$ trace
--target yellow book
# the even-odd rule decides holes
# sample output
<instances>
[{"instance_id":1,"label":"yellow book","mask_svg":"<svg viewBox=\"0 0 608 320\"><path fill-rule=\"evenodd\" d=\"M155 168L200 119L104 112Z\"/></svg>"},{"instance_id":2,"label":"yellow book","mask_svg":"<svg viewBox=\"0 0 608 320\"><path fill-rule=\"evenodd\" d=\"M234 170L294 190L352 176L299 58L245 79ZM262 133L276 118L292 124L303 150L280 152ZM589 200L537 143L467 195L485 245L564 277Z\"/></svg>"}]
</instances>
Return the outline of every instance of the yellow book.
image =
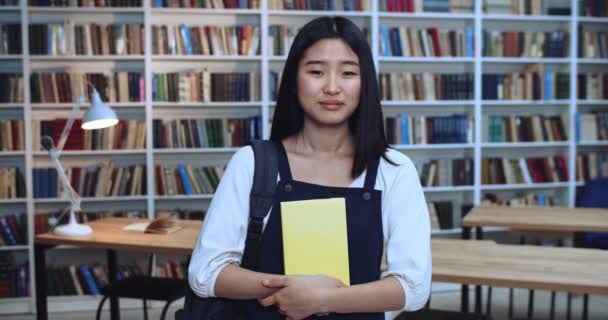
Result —
<instances>
[{"instance_id":1,"label":"yellow book","mask_svg":"<svg viewBox=\"0 0 608 320\"><path fill-rule=\"evenodd\" d=\"M350 285L348 246L345 198L332 198L328 199L281 202L282 231L285 274L289 275L298 274L308 275L323 274L339 278L345 285Z\"/></svg>"}]
</instances>

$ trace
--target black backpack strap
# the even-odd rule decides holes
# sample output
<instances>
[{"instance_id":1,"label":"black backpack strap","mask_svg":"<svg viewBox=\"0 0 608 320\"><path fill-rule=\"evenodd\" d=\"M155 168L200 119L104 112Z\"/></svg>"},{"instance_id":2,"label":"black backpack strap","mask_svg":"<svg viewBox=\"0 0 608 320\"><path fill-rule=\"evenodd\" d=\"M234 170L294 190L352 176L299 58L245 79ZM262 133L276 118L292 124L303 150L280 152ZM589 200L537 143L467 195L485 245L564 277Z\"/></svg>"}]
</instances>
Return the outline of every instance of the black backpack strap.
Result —
<instances>
[{"instance_id":1,"label":"black backpack strap","mask_svg":"<svg viewBox=\"0 0 608 320\"><path fill-rule=\"evenodd\" d=\"M255 259L257 255L258 244L262 234L263 224L263 220L268 213L273 203L277 180L278 168L278 156L277 147L274 142L266 140L257 140L250 143L254 152L255 164L253 184L250 195L249 221L244 251L241 266L252 271L255 265Z\"/></svg>"}]
</instances>

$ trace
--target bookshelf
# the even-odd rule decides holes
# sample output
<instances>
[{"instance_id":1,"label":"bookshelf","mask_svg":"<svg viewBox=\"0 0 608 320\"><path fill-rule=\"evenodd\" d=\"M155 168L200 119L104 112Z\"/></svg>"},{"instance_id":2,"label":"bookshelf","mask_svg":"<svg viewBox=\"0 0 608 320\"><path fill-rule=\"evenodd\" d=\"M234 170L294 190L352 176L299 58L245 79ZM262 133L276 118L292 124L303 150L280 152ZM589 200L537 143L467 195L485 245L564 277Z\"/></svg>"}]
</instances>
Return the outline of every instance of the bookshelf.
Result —
<instances>
[{"instance_id":1,"label":"bookshelf","mask_svg":"<svg viewBox=\"0 0 608 320\"><path fill-rule=\"evenodd\" d=\"M306 11L269 9L270 0L261 0L259 9L155 8L152 1L145 0L142 7L76 7L33 7L23 0L17 6L0 6L0 21L21 25L22 53L0 55L1 71L21 74L23 78L23 102L0 102L0 119L24 119L25 150L0 151L2 166L23 168L26 196L15 199L0 199L0 212L10 214L26 214L27 245L1 246L0 252L15 254L20 261L33 261L34 217L36 213L64 208L66 201L50 198L34 198L33 168L50 167L48 156L34 145L33 122L68 116L73 103L34 103L30 93L30 76L38 71L104 72L108 70L139 72L144 77L143 101L108 102L122 118L144 121L146 125L145 147L136 149L88 150L72 150L63 152L61 160L66 167L111 160L117 163L145 165L144 195L91 197L83 197L83 210L141 210L154 217L157 211L176 209L200 209L209 205L212 195L208 194L159 196L155 194L155 165L197 164L203 166L224 166L238 147L208 148L154 148L153 120L158 119L247 117L260 114L261 135L268 138L274 104L270 91L271 71L280 72L287 56L268 54L271 38L265 30L274 25L300 26L314 17L322 15L339 15L348 17L361 27L367 29L377 72L444 73L471 73L473 94L468 100L388 100L381 102L385 115L390 116L406 113L410 116L449 116L455 114L465 114L472 119L471 127L472 139L465 143L419 144L395 144L395 148L411 157L421 171L424 163L439 159L473 159L472 184L455 186L427 186L423 188L429 202L451 201L454 205L452 214L453 226L432 232L438 235L460 233L460 206L464 204L479 204L489 192L508 199L528 192L555 197L560 205L574 206L576 190L583 183L574 175L578 154L607 155L608 140L576 140L576 113L608 112L608 97L578 98L576 81L578 73L608 73L608 58L581 58L577 53L579 29L595 32L604 31L608 23L608 17L579 17L577 0L563 0L554 2L573 9L568 16L485 14L479 0L471 13L414 13L381 11L379 1L368 1L369 9L361 12L345 11ZM482 30L547 32L563 30L570 34L569 53L566 57L513 57L507 58L482 56L481 46L476 45L471 56L445 57L421 56L382 56L380 29L382 25L457 30L469 27L474 31L475 43L482 44ZM30 55L29 33L31 24L63 23L68 20L81 23L141 24L143 41L142 54L125 55ZM182 23L192 26L215 25L253 25L260 28L259 53L251 55L200 55L154 54L152 49L153 25L178 25ZM154 74L204 69L214 72L254 72L257 78L258 98L248 101L183 101L179 102L155 101L152 81ZM543 100L487 100L482 95L483 75L491 73L514 73L534 64L541 64L549 70L568 74L568 97ZM568 181L522 184L482 184L481 159L511 157L515 154L530 157L564 156L570 169ZM507 115L530 116L540 114L561 117L569 138L564 141L513 142L487 142L487 119L489 115ZM0 299L0 313L34 312L35 307L33 292L35 288L32 279L32 296ZM52 297L50 306L65 310L73 309L73 297ZM89 296L77 297L82 308L95 309L97 299ZM28 270L33 274L33 263Z\"/></svg>"}]
</instances>

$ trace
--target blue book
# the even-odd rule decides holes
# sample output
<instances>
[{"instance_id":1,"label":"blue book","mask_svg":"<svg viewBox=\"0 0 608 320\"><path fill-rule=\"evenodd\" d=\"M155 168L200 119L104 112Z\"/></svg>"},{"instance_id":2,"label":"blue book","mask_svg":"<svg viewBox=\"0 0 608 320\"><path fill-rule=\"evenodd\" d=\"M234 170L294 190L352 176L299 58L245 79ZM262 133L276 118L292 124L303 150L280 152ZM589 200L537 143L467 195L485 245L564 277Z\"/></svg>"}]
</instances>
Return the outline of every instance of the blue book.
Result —
<instances>
[{"instance_id":1,"label":"blue book","mask_svg":"<svg viewBox=\"0 0 608 320\"><path fill-rule=\"evenodd\" d=\"M545 205L545 196L543 195L538 195L537 198L538 205L541 207L544 207Z\"/></svg>"},{"instance_id":2,"label":"blue book","mask_svg":"<svg viewBox=\"0 0 608 320\"><path fill-rule=\"evenodd\" d=\"M39 197L44 198L49 197L48 187L49 185L49 181L48 183L49 178L48 169L42 168L44 169L39 169L40 177L39 183L40 187L39 192Z\"/></svg>"},{"instance_id":3,"label":"blue book","mask_svg":"<svg viewBox=\"0 0 608 320\"><path fill-rule=\"evenodd\" d=\"M10 245L17 245L17 243L16 239L11 230L9 226L5 216L1 216L0 219L0 224L1 232L6 243Z\"/></svg>"},{"instance_id":4,"label":"blue book","mask_svg":"<svg viewBox=\"0 0 608 320\"><path fill-rule=\"evenodd\" d=\"M193 194L192 187L190 183L186 169L186 167L182 164L178 164L178 169L184 190L185 194L187 195L191 195Z\"/></svg>"},{"instance_id":5,"label":"blue book","mask_svg":"<svg viewBox=\"0 0 608 320\"><path fill-rule=\"evenodd\" d=\"M48 194L47 196L51 198L56 198L57 196L57 170L54 168L49 168L48 171Z\"/></svg>"},{"instance_id":6,"label":"blue book","mask_svg":"<svg viewBox=\"0 0 608 320\"><path fill-rule=\"evenodd\" d=\"M407 114L402 114L399 115L399 116L401 128L401 143L404 144L410 144L409 129L409 123Z\"/></svg>"},{"instance_id":7,"label":"blue book","mask_svg":"<svg viewBox=\"0 0 608 320\"><path fill-rule=\"evenodd\" d=\"M581 123L580 114L578 111L575 115L575 125L576 123L575 130L575 136L576 142L580 142L581 138Z\"/></svg>"},{"instance_id":8,"label":"blue book","mask_svg":"<svg viewBox=\"0 0 608 320\"><path fill-rule=\"evenodd\" d=\"M181 24L180 29L182 37L184 44L185 54L188 55L192 55L193 53L192 42L191 44L190 30L187 24Z\"/></svg>"},{"instance_id":9,"label":"blue book","mask_svg":"<svg viewBox=\"0 0 608 320\"><path fill-rule=\"evenodd\" d=\"M28 269L27 264L23 264L18 267L17 284L17 296L20 297L24 297L28 296L28 282L29 278L28 273Z\"/></svg>"},{"instance_id":10,"label":"blue book","mask_svg":"<svg viewBox=\"0 0 608 320\"><path fill-rule=\"evenodd\" d=\"M390 31L390 38L392 51L392 55L395 56L403 56L401 48L402 45L400 39L399 34L399 30L396 28L391 28Z\"/></svg>"},{"instance_id":11,"label":"blue book","mask_svg":"<svg viewBox=\"0 0 608 320\"><path fill-rule=\"evenodd\" d=\"M40 169L34 168L33 171L32 175L33 177L33 188L34 198L40 198Z\"/></svg>"},{"instance_id":12,"label":"blue book","mask_svg":"<svg viewBox=\"0 0 608 320\"><path fill-rule=\"evenodd\" d=\"M473 46L474 40L474 28L471 26L469 26L465 28L466 46L466 56L469 57L473 57L474 55L474 50Z\"/></svg>"},{"instance_id":13,"label":"blue book","mask_svg":"<svg viewBox=\"0 0 608 320\"><path fill-rule=\"evenodd\" d=\"M49 24L46 26L47 30L47 49L46 53L49 55L53 55L54 54L52 49L53 47L53 43L54 37L52 31L52 26L53 25Z\"/></svg>"},{"instance_id":14,"label":"blue book","mask_svg":"<svg viewBox=\"0 0 608 320\"><path fill-rule=\"evenodd\" d=\"M83 265L79 267L81 268L80 269L90 290L93 295L100 295L100 291L88 267L89 266Z\"/></svg>"},{"instance_id":15,"label":"blue book","mask_svg":"<svg viewBox=\"0 0 608 320\"><path fill-rule=\"evenodd\" d=\"M544 99L547 100L551 100L552 98L552 71L546 70L545 73L545 88Z\"/></svg>"},{"instance_id":16,"label":"blue book","mask_svg":"<svg viewBox=\"0 0 608 320\"><path fill-rule=\"evenodd\" d=\"M154 7L158 8L162 8L163 6L162 2L164 1L160 0L154 0Z\"/></svg>"},{"instance_id":17,"label":"blue book","mask_svg":"<svg viewBox=\"0 0 608 320\"><path fill-rule=\"evenodd\" d=\"M390 56L391 54L391 48L389 38L389 30L387 26L383 25L379 28L381 28L381 38L382 36L381 43L381 54L384 56Z\"/></svg>"}]
</instances>

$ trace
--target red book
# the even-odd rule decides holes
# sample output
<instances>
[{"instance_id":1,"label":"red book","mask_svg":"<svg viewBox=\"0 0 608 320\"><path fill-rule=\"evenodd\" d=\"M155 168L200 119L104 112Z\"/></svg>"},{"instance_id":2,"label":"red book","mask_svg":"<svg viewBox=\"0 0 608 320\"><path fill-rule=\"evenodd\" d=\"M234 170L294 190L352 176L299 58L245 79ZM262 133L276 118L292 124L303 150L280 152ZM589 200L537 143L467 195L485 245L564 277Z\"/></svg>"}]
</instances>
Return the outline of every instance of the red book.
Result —
<instances>
[{"instance_id":1,"label":"red book","mask_svg":"<svg viewBox=\"0 0 608 320\"><path fill-rule=\"evenodd\" d=\"M430 28L429 31L431 35L433 43L434 51L436 57L441 57L443 56L441 50L440 42L439 38L439 34L437 28L433 27L434 28Z\"/></svg>"},{"instance_id":2,"label":"red book","mask_svg":"<svg viewBox=\"0 0 608 320\"><path fill-rule=\"evenodd\" d=\"M155 167L156 177L155 181L156 185L157 195L165 195L164 182L163 183L164 178L163 171L160 165L156 165Z\"/></svg>"}]
</instances>

